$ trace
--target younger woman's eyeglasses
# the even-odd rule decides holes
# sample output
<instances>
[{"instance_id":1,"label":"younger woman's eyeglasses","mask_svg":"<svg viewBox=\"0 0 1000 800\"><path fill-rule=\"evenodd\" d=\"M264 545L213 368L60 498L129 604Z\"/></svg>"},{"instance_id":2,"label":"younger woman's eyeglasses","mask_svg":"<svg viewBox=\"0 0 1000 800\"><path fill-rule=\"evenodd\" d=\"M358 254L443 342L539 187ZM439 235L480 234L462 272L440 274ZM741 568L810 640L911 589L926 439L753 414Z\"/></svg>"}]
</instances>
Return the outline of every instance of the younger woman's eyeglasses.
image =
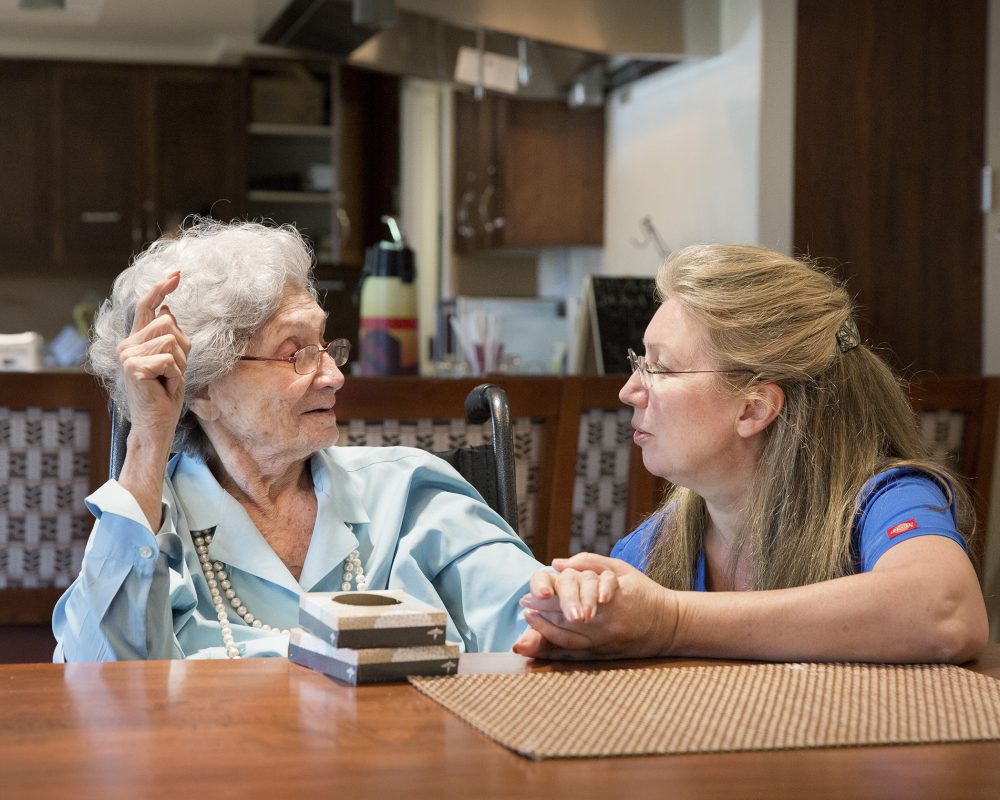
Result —
<instances>
[{"instance_id":1,"label":"younger woman's eyeglasses","mask_svg":"<svg viewBox=\"0 0 1000 800\"><path fill-rule=\"evenodd\" d=\"M639 372L641 385L648 390L653 384L653 376L666 375L677 375L711 373L727 373L734 374L739 373L754 374L752 370L746 369L700 370L674 370L654 367L650 366L645 357L638 355L629 347L626 354L632 373Z\"/></svg>"},{"instance_id":2,"label":"younger woman's eyeglasses","mask_svg":"<svg viewBox=\"0 0 1000 800\"><path fill-rule=\"evenodd\" d=\"M320 345L308 345L298 350L289 357L268 357L244 355L239 359L245 361L284 362L292 364L296 373L300 375L307 375L318 370L323 352L328 354L336 366L341 367L346 364L350 352L351 344L349 340L342 338L337 338L324 347Z\"/></svg>"}]
</instances>

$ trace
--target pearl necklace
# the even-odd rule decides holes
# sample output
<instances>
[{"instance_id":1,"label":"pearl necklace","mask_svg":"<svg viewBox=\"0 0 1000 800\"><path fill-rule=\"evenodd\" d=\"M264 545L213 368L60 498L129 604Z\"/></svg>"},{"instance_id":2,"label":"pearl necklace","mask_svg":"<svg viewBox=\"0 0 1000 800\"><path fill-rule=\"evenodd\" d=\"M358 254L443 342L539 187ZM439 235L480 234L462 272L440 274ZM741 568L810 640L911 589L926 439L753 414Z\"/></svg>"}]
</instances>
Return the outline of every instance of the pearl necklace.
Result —
<instances>
[{"instance_id":1,"label":"pearl necklace","mask_svg":"<svg viewBox=\"0 0 1000 800\"><path fill-rule=\"evenodd\" d=\"M241 658L238 648L235 643L226 607L227 600L234 610L249 626L265 631L269 631L289 635L289 630L266 624L249 611L237 594L223 562L212 560L208 553L208 549L213 539L213 532L200 532L193 538L205 578L208 584L227 655L231 659ZM355 549L345 558L342 591L351 591L352 580L358 591L364 591L367 584L360 558L359 550Z\"/></svg>"}]
</instances>

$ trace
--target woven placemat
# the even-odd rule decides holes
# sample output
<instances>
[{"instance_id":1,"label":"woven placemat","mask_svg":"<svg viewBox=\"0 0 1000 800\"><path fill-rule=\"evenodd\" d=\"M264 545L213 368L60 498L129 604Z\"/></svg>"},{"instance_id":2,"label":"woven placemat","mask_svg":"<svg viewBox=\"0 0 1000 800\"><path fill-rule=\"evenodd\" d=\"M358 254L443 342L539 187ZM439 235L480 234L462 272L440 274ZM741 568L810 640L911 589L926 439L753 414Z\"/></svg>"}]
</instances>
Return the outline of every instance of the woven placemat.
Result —
<instances>
[{"instance_id":1,"label":"woven placemat","mask_svg":"<svg viewBox=\"0 0 1000 800\"><path fill-rule=\"evenodd\" d=\"M416 688L498 743L528 758L593 757L992 740L1000 739L1000 680L952 666L895 666L856 664L750 664L594 671L409 678Z\"/></svg>"}]
</instances>

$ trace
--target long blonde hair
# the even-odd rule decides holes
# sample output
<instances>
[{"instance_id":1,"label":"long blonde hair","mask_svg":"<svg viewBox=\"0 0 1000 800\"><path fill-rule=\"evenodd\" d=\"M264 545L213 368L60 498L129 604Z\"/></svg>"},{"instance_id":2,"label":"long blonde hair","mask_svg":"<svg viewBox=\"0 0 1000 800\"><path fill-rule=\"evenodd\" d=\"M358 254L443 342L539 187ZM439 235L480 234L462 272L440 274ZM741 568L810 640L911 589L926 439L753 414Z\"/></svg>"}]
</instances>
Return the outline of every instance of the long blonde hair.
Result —
<instances>
[{"instance_id":1,"label":"long blonde hair","mask_svg":"<svg viewBox=\"0 0 1000 800\"><path fill-rule=\"evenodd\" d=\"M856 344L851 300L843 288L818 267L764 248L735 245L688 246L670 257L660 269L655 283L661 300L673 298L704 328L707 353L717 367L749 370L755 376L713 375L719 391L759 397L757 385L776 384L784 391L784 407L763 433L763 443L730 569L742 558L751 566L751 588L768 589L810 584L848 574L851 569L851 538L861 490L871 477L889 466L911 466L926 473L941 485L956 512L960 530L971 536L974 526L971 505L959 479L929 457L903 385L884 362L864 344ZM668 492L660 509L646 574L669 588L692 589L693 566L708 523L705 501L690 489L676 486Z\"/></svg>"}]
</instances>

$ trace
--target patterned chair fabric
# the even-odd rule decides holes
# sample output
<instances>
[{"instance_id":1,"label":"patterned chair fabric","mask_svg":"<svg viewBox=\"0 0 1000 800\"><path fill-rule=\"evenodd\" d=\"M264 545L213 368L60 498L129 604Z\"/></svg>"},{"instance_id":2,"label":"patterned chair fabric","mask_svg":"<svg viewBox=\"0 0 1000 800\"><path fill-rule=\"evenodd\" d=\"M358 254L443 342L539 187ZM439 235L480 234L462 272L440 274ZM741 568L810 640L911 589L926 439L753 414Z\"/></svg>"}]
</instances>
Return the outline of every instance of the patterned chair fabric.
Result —
<instances>
[{"instance_id":1,"label":"patterned chair fabric","mask_svg":"<svg viewBox=\"0 0 1000 800\"><path fill-rule=\"evenodd\" d=\"M77 576L92 520L83 503L88 490L90 423L87 411L69 408L52 410L0 408L0 589L65 587ZM589 409L581 413L572 506L571 554L583 550L607 554L625 531L626 504L629 489L630 411ZM342 425L341 445L408 445L435 452L490 442L490 424L473 425L458 417L450 420L352 420ZM513 420L520 534L530 546L535 542L540 468L544 440L542 420L522 416ZM922 434L934 454L957 468L966 416L962 412L935 411L921 413Z\"/></svg>"},{"instance_id":2,"label":"patterned chair fabric","mask_svg":"<svg viewBox=\"0 0 1000 800\"><path fill-rule=\"evenodd\" d=\"M590 409L583 412L580 419L573 500L570 554L586 551L608 555L615 542L626 533L626 505L628 497L631 438L631 410L623 408L619 410Z\"/></svg>"},{"instance_id":3,"label":"patterned chair fabric","mask_svg":"<svg viewBox=\"0 0 1000 800\"><path fill-rule=\"evenodd\" d=\"M923 412L919 415L922 439L931 451L932 456L961 475L961 459L963 438L967 415L964 413L945 410Z\"/></svg>"},{"instance_id":4,"label":"patterned chair fabric","mask_svg":"<svg viewBox=\"0 0 1000 800\"><path fill-rule=\"evenodd\" d=\"M448 420L401 420L391 419L375 421L353 420L341 424L340 446L410 446L433 452L438 452L489 443L492 436L490 423L475 425L461 418ZM530 418L513 418L513 432L519 533L530 548L534 540L536 511L538 499L538 475L542 449L543 429L541 422Z\"/></svg>"},{"instance_id":5,"label":"patterned chair fabric","mask_svg":"<svg viewBox=\"0 0 1000 800\"><path fill-rule=\"evenodd\" d=\"M71 409L43 410L35 408L19 409L0 408L0 588L67 587L78 572L93 519L82 503L88 491L89 469L90 423L88 412Z\"/></svg>"}]
</instances>

